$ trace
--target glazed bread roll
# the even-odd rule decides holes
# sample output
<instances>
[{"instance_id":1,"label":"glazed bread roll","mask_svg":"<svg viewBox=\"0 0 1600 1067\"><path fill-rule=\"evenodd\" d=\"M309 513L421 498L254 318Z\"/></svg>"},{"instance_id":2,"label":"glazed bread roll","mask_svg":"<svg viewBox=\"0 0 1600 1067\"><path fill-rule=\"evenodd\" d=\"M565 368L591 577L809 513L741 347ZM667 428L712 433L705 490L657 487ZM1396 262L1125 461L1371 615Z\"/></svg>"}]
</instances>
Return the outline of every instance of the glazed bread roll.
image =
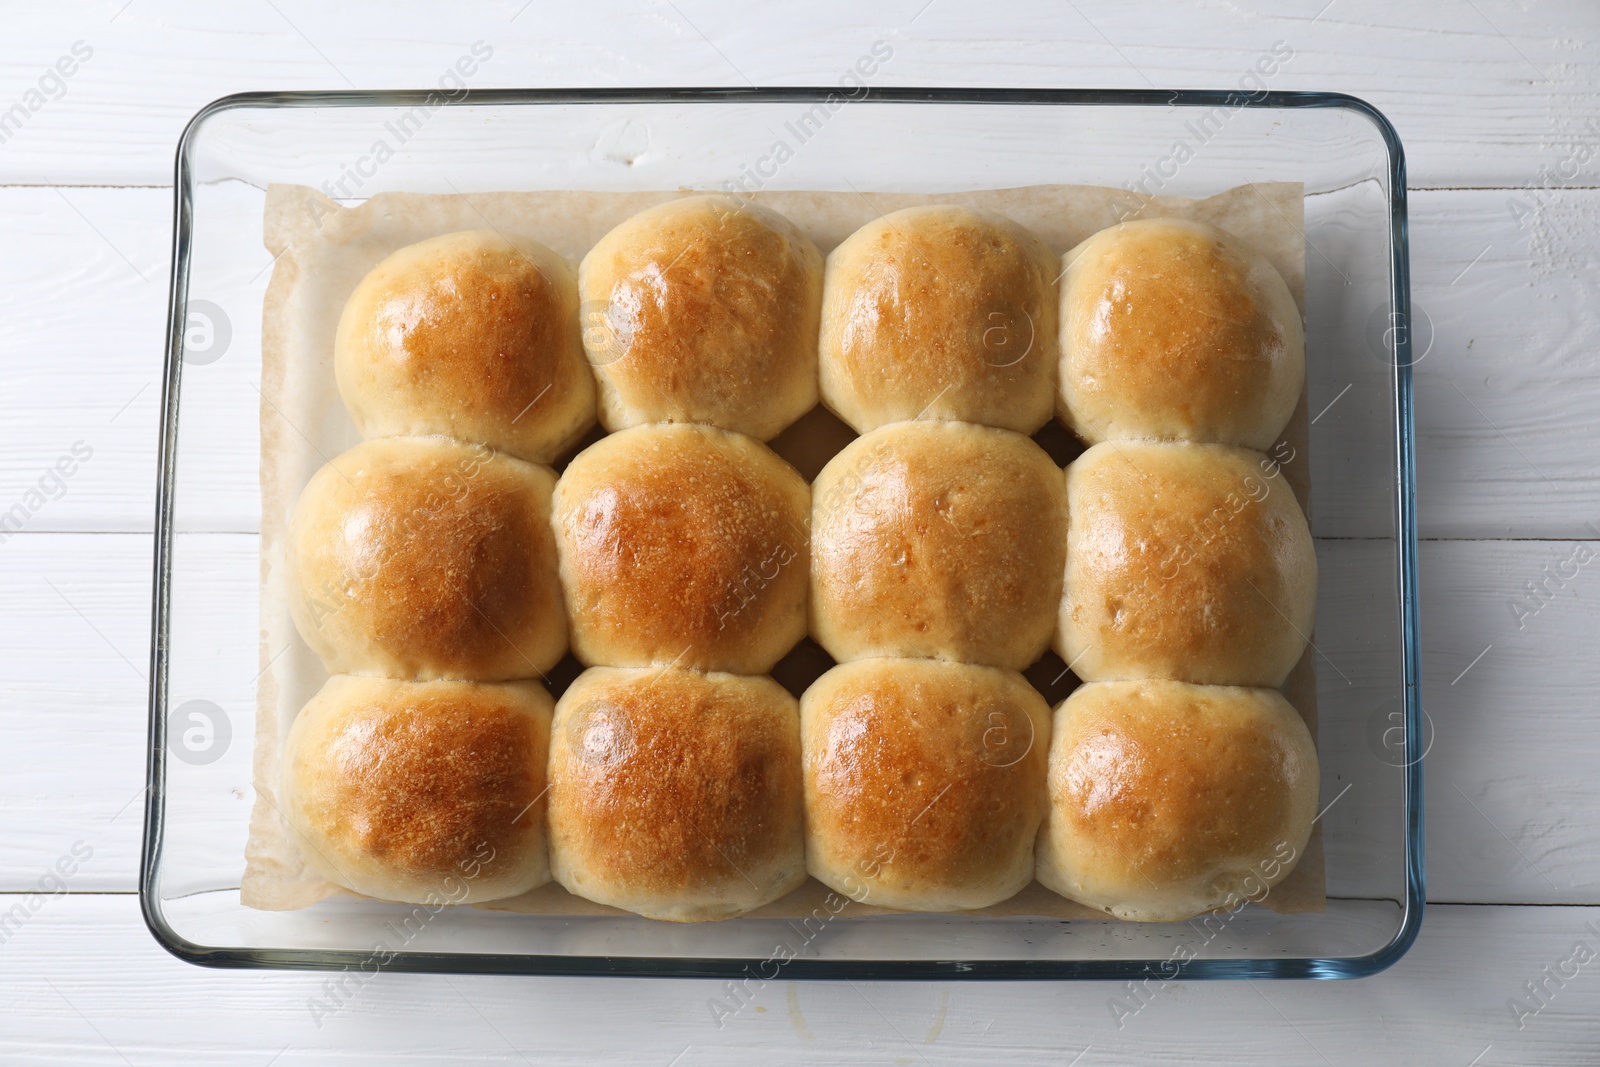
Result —
<instances>
[{"instance_id":1,"label":"glazed bread roll","mask_svg":"<svg viewBox=\"0 0 1600 1067\"><path fill-rule=\"evenodd\" d=\"M334 675L297 715L282 751L282 811L305 861L329 881L369 897L429 905L472 903L516 895L549 881L545 823L546 762L552 700L539 683L486 684L456 681L414 682Z\"/></svg>"},{"instance_id":2,"label":"glazed bread roll","mask_svg":"<svg viewBox=\"0 0 1600 1067\"><path fill-rule=\"evenodd\" d=\"M554 524L575 655L587 665L640 666L655 664L747 674L765 673L805 635L810 491L795 469L752 438L703 426L656 424L610 434L580 454L566 469L554 493Z\"/></svg>"},{"instance_id":3,"label":"glazed bread roll","mask_svg":"<svg viewBox=\"0 0 1600 1067\"><path fill-rule=\"evenodd\" d=\"M1067 468L1068 522L1067 565L1056 646L1059 654L1085 682L1153 677L1216 685L1280 686L1305 649L1314 621L1318 566L1307 522L1291 490L1268 457L1244 449L1212 444L1109 442L1092 447Z\"/></svg>"},{"instance_id":4,"label":"glazed bread roll","mask_svg":"<svg viewBox=\"0 0 1600 1067\"><path fill-rule=\"evenodd\" d=\"M1058 358L1056 259L1038 238L1004 217L951 206L925 206L893 212L862 226L827 257L820 342L820 386L823 403L861 434L891 422L919 418L959 420L1030 433L1050 419Z\"/></svg>"},{"instance_id":5,"label":"glazed bread roll","mask_svg":"<svg viewBox=\"0 0 1600 1067\"><path fill-rule=\"evenodd\" d=\"M807 819L806 853L809 872L821 882L859 902L903 910L944 911L984 907L1010 898L1033 879L1035 838L1043 815L1050 712L1040 695L1018 674L1000 669L916 659L870 659L837 666L813 683L801 699L801 731Z\"/></svg>"},{"instance_id":6,"label":"glazed bread roll","mask_svg":"<svg viewBox=\"0 0 1600 1067\"><path fill-rule=\"evenodd\" d=\"M695 921L728 919L797 889L805 875L798 713L795 700L772 679L666 668L625 669L601 667L583 672L557 705L551 737L549 819L551 865L554 878L574 895L657 919Z\"/></svg>"},{"instance_id":7,"label":"glazed bread roll","mask_svg":"<svg viewBox=\"0 0 1600 1067\"><path fill-rule=\"evenodd\" d=\"M702 422L765 440L775 436L817 403L816 346L822 282L822 256L813 243L782 215L729 196L693 196L666 202L633 216L609 232L583 259L579 271L585 351L598 379L600 420L609 432L649 422Z\"/></svg>"},{"instance_id":8,"label":"glazed bread roll","mask_svg":"<svg viewBox=\"0 0 1600 1067\"><path fill-rule=\"evenodd\" d=\"M339 390L360 432L367 437L443 434L484 444L534 462L549 463L576 443L595 422L594 383L581 349L576 284L571 266L557 254L531 240L512 242L491 229L447 234L400 249L376 266L354 290L341 315L335 339L335 370Z\"/></svg>"},{"instance_id":9,"label":"glazed bread roll","mask_svg":"<svg viewBox=\"0 0 1600 1067\"><path fill-rule=\"evenodd\" d=\"M1061 291L1061 363L1058 417L1087 442L1147 438L1216 442L1266 450L1279 438L1299 399L1306 372L1301 314L1286 283L1269 261L1233 236L1202 223L1168 219L1130 221L1099 232L1068 253Z\"/></svg>"},{"instance_id":10,"label":"glazed bread roll","mask_svg":"<svg viewBox=\"0 0 1600 1067\"><path fill-rule=\"evenodd\" d=\"M1126 920L1178 921L1250 900L1258 902L1292 871L1305 849L1317 811L1320 772L1312 739L1302 718L1277 691L1148 680L1085 684L1057 708L1049 759L1049 812L1039 838L1037 879L1059 894Z\"/></svg>"},{"instance_id":11,"label":"glazed bread roll","mask_svg":"<svg viewBox=\"0 0 1600 1067\"><path fill-rule=\"evenodd\" d=\"M531 677L546 671L565 654L567 636L549 516L555 477L549 469L442 437L377 439L357 445L316 472L295 506L288 537L289 608L300 633L331 672L416 679L457 678L496 680Z\"/></svg>"},{"instance_id":12,"label":"glazed bread roll","mask_svg":"<svg viewBox=\"0 0 1600 1067\"><path fill-rule=\"evenodd\" d=\"M830 462L813 484L811 629L814 638L839 662L879 656L916 656L1023 669L1048 647L1059 608L1066 535L1065 487L1061 472L1037 444L1016 432L954 422L910 421L888 425L856 439Z\"/></svg>"}]
</instances>

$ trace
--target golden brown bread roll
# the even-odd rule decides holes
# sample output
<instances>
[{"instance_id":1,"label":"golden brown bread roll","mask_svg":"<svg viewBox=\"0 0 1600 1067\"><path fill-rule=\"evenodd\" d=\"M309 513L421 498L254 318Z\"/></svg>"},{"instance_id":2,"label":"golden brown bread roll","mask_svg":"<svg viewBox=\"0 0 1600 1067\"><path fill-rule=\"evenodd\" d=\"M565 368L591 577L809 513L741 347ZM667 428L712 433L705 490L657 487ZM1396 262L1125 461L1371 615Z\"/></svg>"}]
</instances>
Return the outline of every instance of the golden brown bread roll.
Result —
<instances>
[{"instance_id":1,"label":"golden brown bread roll","mask_svg":"<svg viewBox=\"0 0 1600 1067\"><path fill-rule=\"evenodd\" d=\"M903 910L942 911L983 907L1010 898L1033 879L1035 839L1045 804L1044 780L1050 723L1048 706L1020 675L1000 669L916 659L870 659L834 667L815 682L801 699L801 737L806 799L808 869L819 881L859 902Z\"/></svg>"},{"instance_id":2,"label":"golden brown bread roll","mask_svg":"<svg viewBox=\"0 0 1600 1067\"><path fill-rule=\"evenodd\" d=\"M287 738L281 759L283 812L305 860L325 878L352 891L382 899L434 905L469 903L513 896L549 881L544 804L551 697L537 682L486 684L456 681L413 682L334 675L299 713Z\"/></svg>"},{"instance_id":3,"label":"golden brown bread roll","mask_svg":"<svg viewBox=\"0 0 1600 1067\"><path fill-rule=\"evenodd\" d=\"M1019 433L956 422L910 421L882 427L855 440L829 463L813 484L811 628L813 636L838 662L878 656L919 656L1020 669L1035 661L1049 644L1059 608L1066 535L1065 485L1060 470L1039 446Z\"/></svg>"},{"instance_id":4,"label":"golden brown bread roll","mask_svg":"<svg viewBox=\"0 0 1600 1067\"><path fill-rule=\"evenodd\" d=\"M1168 678L1204 684L1280 686L1306 647L1314 620L1318 573L1313 543L1303 512L1273 463L1261 454L1224 445L1109 441L1090 448L1067 469L1068 523L1067 564L1056 649L1084 681Z\"/></svg>"},{"instance_id":5,"label":"golden brown bread roll","mask_svg":"<svg viewBox=\"0 0 1600 1067\"><path fill-rule=\"evenodd\" d=\"M862 434L886 423L922 417L965 421L1030 433L1050 419L1058 360L1056 259L1038 238L1004 217L951 206L925 206L895 211L861 227L827 256L820 341L820 386L823 403Z\"/></svg>"},{"instance_id":6,"label":"golden brown bread roll","mask_svg":"<svg viewBox=\"0 0 1600 1067\"><path fill-rule=\"evenodd\" d=\"M373 674L412 679L455 678L494 680L532 677L549 669L566 651L566 628L549 517L555 478L549 469L442 437L378 439L362 443L333 460L314 475L297 501L288 536L289 608L300 633L332 673Z\"/></svg>"},{"instance_id":7,"label":"golden brown bread roll","mask_svg":"<svg viewBox=\"0 0 1600 1067\"><path fill-rule=\"evenodd\" d=\"M793 891L805 878L798 714L795 699L769 678L658 668L599 668L584 671L557 705L551 739L549 819L552 873L573 894L653 918L677 921L719 920L738 915Z\"/></svg>"},{"instance_id":8,"label":"golden brown bread roll","mask_svg":"<svg viewBox=\"0 0 1600 1067\"><path fill-rule=\"evenodd\" d=\"M600 420L609 432L652 421L706 423L766 440L776 435L817 403L816 346L822 279L822 256L813 243L783 216L738 198L716 195L674 199L633 216L609 232L584 256L579 272L585 349L599 382Z\"/></svg>"},{"instance_id":9,"label":"golden brown bread roll","mask_svg":"<svg viewBox=\"0 0 1600 1067\"><path fill-rule=\"evenodd\" d=\"M1145 438L1193 440L1268 449L1286 426L1302 391L1305 371L1304 338L1300 312L1284 280L1268 260L1231 235L1202 223L1168 219L1128 221L1095 234L1068 253L1061 289L1061 367L1058 412L1061 422L1088 442Z\"/></svg>"},{"instance_id":10,"label":"golden brown bread roll","mask_svg":"<svg viewBox=\"0 0 1600 1067\"><path fill-rule=\"evenodd\" d=\"M1175 922L1247 900L1259 901L1291 872L1305 849L1317 811L1320 771L1312 739L1300 715L1276 691L1148 680L1085 684L1056 709L1049 763L1050 810L1039 838L1037 878L1055 892L1126 920Z\"/></svg>"},{"instance_id":11,"label":"golden brown bread roll","mask_svg":"<svg viewBox=\"0 0 1600 1067\"><path fill-rule=\"evenodd\" d=\"M610 434L580 454L563 473L554 495L554 524L575 655L587 665L642 666L657 664L749 674L765 673L806 634L809 489L794 469L754 439L704 426L656 424Z\"/></svg>"},{"instance_id":12,"label":"golden brown bread roll","mask_svg":"<svg viewBox=\"0 0 1600 1067\"><path fill-rule=\"evenodd\" d=\"M339 390L360 432L368 437L442 434L483 443L533 462L549 463L577 442L595 422L595 386L580 343L576 281L570 264L549 249L530 240L511 241L491 229L448 234L402 248L381 262L354 290L341 315L335 342L335 368Z\"/></svg>"}]
</instances>

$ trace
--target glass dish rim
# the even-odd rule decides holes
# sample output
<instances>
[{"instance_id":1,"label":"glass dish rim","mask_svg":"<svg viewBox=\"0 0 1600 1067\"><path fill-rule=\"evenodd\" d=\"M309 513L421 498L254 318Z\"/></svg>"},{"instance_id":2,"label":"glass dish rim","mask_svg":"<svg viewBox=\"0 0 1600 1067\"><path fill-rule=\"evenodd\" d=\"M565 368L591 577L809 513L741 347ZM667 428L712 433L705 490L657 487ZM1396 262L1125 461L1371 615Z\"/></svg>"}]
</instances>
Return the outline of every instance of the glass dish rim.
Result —
<instances>
[{"instance_id":1,"label":"glass dish rim","mask_svg":"<svg viewBox=\"0 0 1600 1067\"><path fill-rule=\"evenodd\" d=\"M208 118L239 108L403 106L442 102L434 90L242 92L217 99L193 115L179 139L175 161L175 209L156 492L146 800L139 883L140 912L157 943L182 961L212 967L338 970L361 964L360 951L206 946L184 938L167 922L156 889L165 820L167 672L177 426L192 228L191 153L196 133ZM1176 966L1169 960L848 960L788 959L783 976L798 979L1027 980L1171 978L1349 978L1370 976L1389 967L1408 951L1419 933L1425 904L1422 760L1402 767L1406 892L1400 926L1387 944L1363 956L1188 960ZM1333 92L899 87L871 89L854 102L1017 105L1307 108L1348 110L1372 122L1384 144L1388 160L1392 311L1395 323L1409 323L1409 251L1404 152L1396 130L1383 113L1359 97ZM1395 532L1398 572L1405 752L1418 751L1423 732L1420 688L1413 401L1409 330L1394 330ZM404 972L737 979L760 960L744 957L641 957L399 951L385 967ZM835 86L542 89L468 89L442 101L444 106L645 103L819 102L841 91Z\"/></svg>"}]
</instances>

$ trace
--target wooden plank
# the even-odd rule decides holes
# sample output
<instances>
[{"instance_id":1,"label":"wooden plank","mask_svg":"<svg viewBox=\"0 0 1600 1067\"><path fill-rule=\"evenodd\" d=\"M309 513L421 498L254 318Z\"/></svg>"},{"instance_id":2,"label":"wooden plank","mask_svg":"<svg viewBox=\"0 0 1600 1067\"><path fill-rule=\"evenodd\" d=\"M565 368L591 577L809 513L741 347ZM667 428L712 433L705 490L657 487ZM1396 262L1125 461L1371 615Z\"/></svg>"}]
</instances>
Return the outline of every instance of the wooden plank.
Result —
<instances>
[{"instance_id":1,"label":"wooden plank","mask_svg":"<svg viewBox=\"0 0 1600 1067\"><path fill-rule=\"evenodd\" d=\"M80 839L95 850L72 884L76 890L129 890L135 883L142 821L149 657L150 539L149 535L26 534L0 547L0 601L26 623L7 632L8 671L3 690L11 713L0 717L0 745L8 752L7 772L0 787L0 818L9 829L0 847L0 885L32 885L56 857ZM190 555L184 545L185 577L174 588L180 619L173 633L183 671L173 673L175 706L197 698L218 705L239 729L222 758L206 766L176 765L175 770L197 784L192 801L210 813L194 823L215 836L218 871L240 867L244 835L230 832L246 820L250 800L249 739L256 655L252 638L255 612L254 537L214 536Z\"/></svg>"},{"instance_id":2,"label":"wooden plank","mask_svg":"<svg viewBox=\"0 0 1600 1067\"><path fill-rule=\"evenodd\" d=\"M238 90L430 87L476 39L495 49L472 85L837 84L841 74L877 39L891 43L895 57L873 81L880 85L972 84L1245 89L1332 90L1360 94L1391 115L1407 145L1414 184L1518 187L1572 162L1575 144L1592 143L1600 90L1595 57L1579 44L1597 28L1596 10L1585 4L1514 5L1507 0L1486 0L1468 8L1445 0L1399 5L1367 0L1297 3L1294 13L1258 13L1230 5L1195 8L1175 2L1135 9L1102 1L1068 7L1032 0L998 21L988 9L908 4L882 13L845 0L828 0L791 13L713 10L706 5L648 7L627 18L603 7L532 8L511 0L477 6L477 17L462 22L456 11L416 4L378 26L360 10L295 2L237 12L198 0L133 4L110 0L65 19L49 5L8 13L8 62L0 77L0 102L19 102L78 40L94 53L34 114L0 149L2 181L168 184L173 149L188 118L209 100ZM1293 58L1261 83L1243 81L1277 41L1293 49ZM1593 162L1570 171L1575 179L1593 185Z\"/></svg>"},{"instance_id":3,"label":"wooden plank","mask_svg":"<svg viewBox=\"0 0 1600 1067\"><path fill-rule=\"evenodd\" d=\"M1418 306L1418 365L1419 488L1423 537L1591 537L1600 472L1573 440L1589 429L1589 413L1600 407L1600 284L1592 245L1577 237L1600 209L1600 189L1550 194L1533 215L1514 215L1507 191L1426 192L1413 195L1414 291ZM77 441L94 455L27 523L31 530L147 530L151 524L170 197L161 190L0 188L0 223L18 251L0 262L0 512L19 501ZM193 296L222 308L231 337L226 355L187 373L180 518L189 529L252 531L257 520L256 433L259 309L269 255L247 239L236 257L208 256L196 271ZM1375 469L1385 445L1360 407L1381 411L1387 399L1370 375L1346 393L1338 367L1312 366L1313 407L1329 404L1319 429L1317 530L1324 536L1381 535L1391 523L1383 494L1338 492L1354 471ZM253 233L259 226L258 193L234 186L215 196L217 224Z\"/></svg>"},{"instance_id":4,"label":"wooden plank","mask_svg":"<svg viewBox=\"0 0 1600 1067\"><path fill-rule=\"evenodd\" d=\"M1151 983L1140 1008L1126 984L754 982L749 1006L716 1025L709 1001L726 993L717 983L680 980L597 983L585 980L380 974L348 985L348 998L330 998L325 973L215 971L189 967L165 955L145 932L132 896L71 894L46 900L4 945L9 996L0 1001L0 1059L16 1064L415 1063L751 1063L1055 1063L1059 1064L1366 1063L1381 1048L1383 1062L1453 1065L1592 1064L1599 963L1569 964L1578 943L1600 953L1600 908L1432 907L1414 950L1390 971L1359 982ZM1544 984L1543 1004L1528 996L1527 982ZM1 914L25 899L0 895ZM1515 997L1530 1009L1520 1017L1508 1003Z\"/></svg>"},{"instance_id":5,"label":"wooden plank","mask_svg":"<svg viewBox=\"0 0 1600 1067\"><path fill-rule=\"evenodd\" d=\"M15 252L0 259L0 513L25 504L24 530L148 530L152 527L167 306L172 203L170 191L155 189L54 189L33 187L0 189L0 221ZM191 299L226 302L228 350L212 363L191 366L187 377L184 431L194 446L183 450L181 521L213 529L250 529L258 516L255 464L260 305L270 255L246 238L247 255L233 263L197 262ZM216 221L259 233L259 206L253 218L235 214ZM64 456L82 459L59 486L50 472ZM242 417L250 428L231 436L224 430ZM234 189L241 212L251 199ZM197 317L192 324L197 340L205 328ZM231 438L222 450L205 443Z\"/></svg>"},{"instance_id":6,"label":"wooden plank","mask_svg":"<svg viewBox=\"0 0 1600 1067\"><path fill-rule=\"evenodd\" d=\"M1590 538L1600 523L1600 474L1587 447L1574 446L1592 434L1590 415L1600 403L1600 288L1593 220L1600 192L1586 190L1533 199L1517 193L1417 193L1412 201L1414 344L1422 355L1415 364L1418 452L1418 490L1423 536Z\"/></svg>"},{"instance_id":7,"label":"wooden plank","mask_svg":"<svg viewBox=\"0 0 1600 1067\"><path fill-rule=\"evenodd\" d=\"M1424 691L1436 734L1427 767L1430 896L1442 901L1600 904L1600 788L1591 767L1597 737L1592 701L1600 673L1586 646L1600 574L1590 563L1567 565L1574 543L1463 541L1423 545ZM135 885L145 729L149 538L139 534L25 534L0 547L0 599L29 624L11 633L5 693L19 713L0 717L0 744L9 754L9 773L0 780L0 817L11 830L0 841L0 891L30 886L53 859L80 838L96 849L73 888L126 891ZM175 761L171 839L189 858L184 870L196 889L237 885L250 792L249 742L255 674L255 539L247 535L195 535L179 538L173 643L173 705L208 700L229 717L233 737L221 759L201 767ZM1361 874L1375 842L1392 851L1397 841L1397 755L1382 745L1392 701L1394 635L1382 619L1385 552L1381 543L1323 541L1321 606L1317 631L1324 766L1325 840L1331 892L1363 896L1385 885ZM1542 574L1546 564L1578 572L1559 588ZM1541 607L1522 589L1527 581L1547 583ZM1522 590L1522 615L1507 605Z\"/></svg>"},{"instance_id":8,"label":"wooden plank","mask_svg":"<svg viewBox=\"0 0 1600 1067\"><path fill-rule=\"evenodd\" d=\"M46 503L30 504L25 529L150 529L153 517L156 431L159 416L171 199L157 189L102 190L27 188L0 192L0 218L13 252L0 259L0 451L0 496L5 510L20 502L75 445L89 454L59 492L46 485Z\"/></svg>"}]
</instances>

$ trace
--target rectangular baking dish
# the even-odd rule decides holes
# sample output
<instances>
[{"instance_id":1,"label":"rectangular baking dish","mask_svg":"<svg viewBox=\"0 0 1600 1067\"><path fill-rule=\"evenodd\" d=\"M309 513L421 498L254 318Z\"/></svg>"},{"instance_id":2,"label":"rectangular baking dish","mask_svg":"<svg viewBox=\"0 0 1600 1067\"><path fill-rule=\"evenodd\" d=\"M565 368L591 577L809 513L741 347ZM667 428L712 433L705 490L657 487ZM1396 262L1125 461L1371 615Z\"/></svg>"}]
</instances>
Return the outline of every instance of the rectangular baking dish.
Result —
<instances>
[{"instance_id":1,"label":"rectangular baking dish","mask_svg":"<svg viewBox=\"0 0 1600 1067\"><path fill-rule=\"evenodd\" d=\"M831 88L611 90L467 90L454 75L438 91L242 94L214 102L191 120L177 150L174 249L157 500L148 782L140 890L144 915L158 942L183 960L216 966L741 978L1071 978L1358 977L1392 964L1416 938L1423 908L1422 761L1428 739L1419 695L1411 364L1411 347L1403 153L1390 123L1369 105L1345 95L1272 92L874 89L863 72ZM1150 194L1202 197L1255 180L1304 182L1312 520L1321 571L1316 644L1328 901L1325 912L1285 915L1252 906L1219 919L1171 924L952 915L826 916L814 921L747 918L685 927L629 917L512 915L458 907L416 918L410 906L333 899L298 912L256 912L238 902L248 824L258 656L261 305L272 257L261 246L261 208L268 183L301 183L352 203L382 191L754 189L935 192L1059 183L1115 186Z\"/></svg>"}]
</instances>

